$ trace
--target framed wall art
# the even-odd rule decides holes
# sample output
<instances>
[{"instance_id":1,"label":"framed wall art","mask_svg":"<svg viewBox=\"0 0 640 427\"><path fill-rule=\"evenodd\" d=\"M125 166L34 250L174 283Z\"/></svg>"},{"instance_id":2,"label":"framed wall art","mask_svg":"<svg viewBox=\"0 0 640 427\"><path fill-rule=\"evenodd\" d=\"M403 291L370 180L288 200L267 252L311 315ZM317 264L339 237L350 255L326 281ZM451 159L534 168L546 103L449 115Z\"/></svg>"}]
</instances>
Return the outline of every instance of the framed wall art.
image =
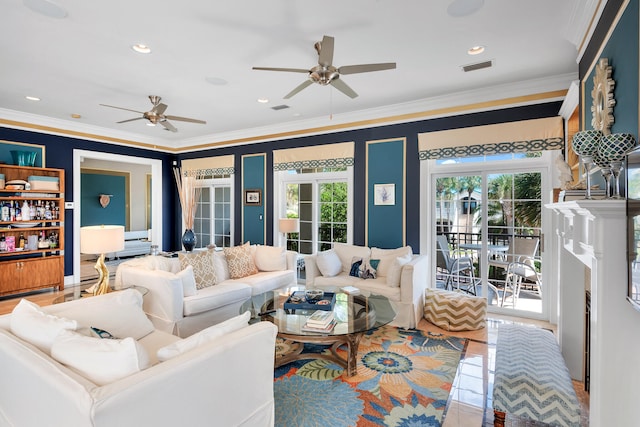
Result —
<instances>
[{"instance_id":1,"label":"framed wall art","mask_svg":"<svg viewBox=\"0 0 640 427\"><path fill-rule=\"evenodd\" d=\"M248 190L244 190L244 204L248 206L261 206L262 204L261 190L259 189L246 189Z\"/></svg>"},{"instance_id":2,"label":"framed wall art","mask_svg":"<svg viewBox=\"0 0 640 427\"><path fill-rule=\"evenodd\" d=\"M395 184L374 184L374 205L386 205L391 206L395 205Z\"/></svg>"}]
</instances>

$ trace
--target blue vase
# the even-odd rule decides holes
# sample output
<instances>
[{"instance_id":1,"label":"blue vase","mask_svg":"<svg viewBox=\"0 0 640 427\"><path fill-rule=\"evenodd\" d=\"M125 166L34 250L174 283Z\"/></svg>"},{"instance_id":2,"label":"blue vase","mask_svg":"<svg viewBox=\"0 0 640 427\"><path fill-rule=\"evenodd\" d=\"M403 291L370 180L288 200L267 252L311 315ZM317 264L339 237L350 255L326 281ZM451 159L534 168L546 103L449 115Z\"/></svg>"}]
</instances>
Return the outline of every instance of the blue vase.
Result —
<instances>
[{"instance_id":1,"label":"blue vase","mask_svg":"<svg viewBox=\"0 0 640 427\"><path fill-rule=\"evenodd\" d=\"M196 235L194 233L192 229L186 229L182 237L182 244L184 247L185 251L189 252L193 251L197 241Z\"/></svg>"}]
</instances>

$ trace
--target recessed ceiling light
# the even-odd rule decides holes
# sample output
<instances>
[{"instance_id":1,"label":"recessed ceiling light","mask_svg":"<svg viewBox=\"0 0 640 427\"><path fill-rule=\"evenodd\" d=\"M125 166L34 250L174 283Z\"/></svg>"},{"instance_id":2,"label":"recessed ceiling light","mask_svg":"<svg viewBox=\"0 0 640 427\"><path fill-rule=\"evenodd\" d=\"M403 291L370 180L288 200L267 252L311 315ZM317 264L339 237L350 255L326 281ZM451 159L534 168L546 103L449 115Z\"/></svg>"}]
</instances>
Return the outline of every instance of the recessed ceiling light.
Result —
<instances>
[{"instance_id":1,"label":"recessed ceiling light","mask_svg":"<svg viewBox=\"0 0 640 427\"><path fill-rule=\"evenodd\" d=\"M146 54L151 53L151 51L150 47L144 44L137 43L139 44L133 44L132 48L135 52Z\"/></svg>"},{"instance_id":2,"label":"recessed ceiling light","mask_svg":"<svg viewBox=\"0 0 640 427\"><path fill-rule=\"evenodd\" d=\"M473 46L466 52L470 55L476 55L481 53L485 50L484 46Z\"/></svg>"},{"instance_id":3,"label":"recessed ceiling light","mask_svg":"<svg viewBox=\"0 0 640 427\"><path fill-rule=\"evenodd\" d=\"M72 114L71 113L71 117L75 119L80 119L81 117L81 115L79 114L74 114L76 113Z\"/></svg>"},{"instance_id":4,"label":"recessed ceiling light","mask_svg":"<svg viewBox=\"0 0 640 427\"><path fill-rule=\"evenodd\" d=\"M213 85L222 86L228 84L228 82L224 79L217 77L206 77L205 80L209 83Z\"/></svg>"},{"instance_id":5,"label":"recessed ceiling light","mask_svg":"<svg viewBox=\"0 0 640 427\"><path fill-rule=\"evenodd\" d=\"M258 98L257 101L259 103L268 103L269 101L269 99L267 98Z\"/></svg>"},{"instance_id":6,"label":"recessed ceiling light","mask_svg":"<svg viewBox=\"0 0 640 427\"><path fill-rule=\"evenodd\" d=\"M67 11L60 6L52 2L45 0L23 0L23 4L30 9L35 12L50 17L60 19L67 17Z\"/></svg>"},{"instance_id":7,"label":"recessed ceiling light","mask_svg":"<svg viewBox=\"0 0 640 427\"><path fill-rule=\"evenodd\" d=\"M32 101L40 101L41 99L39 97L31 96L25 96L26 99Z\"/></svg>"}]
</instances>

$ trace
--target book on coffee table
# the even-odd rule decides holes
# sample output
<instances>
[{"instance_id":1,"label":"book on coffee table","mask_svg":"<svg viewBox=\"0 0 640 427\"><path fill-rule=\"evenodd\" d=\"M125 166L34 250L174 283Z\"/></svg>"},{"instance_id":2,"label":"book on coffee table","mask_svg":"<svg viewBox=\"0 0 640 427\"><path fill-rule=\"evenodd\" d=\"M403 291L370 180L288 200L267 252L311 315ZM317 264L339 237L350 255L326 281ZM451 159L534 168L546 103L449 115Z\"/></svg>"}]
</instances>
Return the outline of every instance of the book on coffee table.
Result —
<instances>
[{"instance_id":1,"label":"book on coffee table","mask_svg":"<svg viewBox=\"0 0 640 427\"><path fill-rule=\"evenodd\" d=\"M334 319L329 324L324 327L317 326L306 323L301 327L301 330L307 332L311 332L326 333L331 331L334 327L336 323Z\"/></svg>"},{"instance_id":2,"label":"book on coffee table","mask_svg":"<svg viewBox=\"0 0 640 427\"><path fill-rule=\"evenodd\" d=\"M305 326L313 327L323 329L327 327L334 319L334 315L332 311L328 311L316 310L307 320Z\"/></svg>"}]
</instances>

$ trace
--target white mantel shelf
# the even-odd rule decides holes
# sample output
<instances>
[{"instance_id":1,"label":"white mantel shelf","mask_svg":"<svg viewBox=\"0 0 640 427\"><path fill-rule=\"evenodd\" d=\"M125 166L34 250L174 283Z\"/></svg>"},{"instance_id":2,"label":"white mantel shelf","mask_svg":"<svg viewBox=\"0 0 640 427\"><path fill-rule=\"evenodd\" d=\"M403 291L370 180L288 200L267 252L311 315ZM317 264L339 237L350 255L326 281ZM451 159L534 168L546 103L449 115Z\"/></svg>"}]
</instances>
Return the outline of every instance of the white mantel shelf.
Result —
<instances>
[{"instance_id":1,"label":"white mantel shelf","mask_svg":"<svg viewBox=\"0 0 640 427\"><path fill-rule=\"evenodd\" d=\"M583 380L585 329L585 289L590 282L591 300L590 426L634 426L640 423L637 409L640 392L640 371L637 366L640 359L640 315L626 299L627 291L627 221L625 200L577 200L545 205L552 211L553 223L556 234L551 243L551 278L559 283L557 299L559 339L565 361L573 378Z\"/></svg>"}]
</instances>

